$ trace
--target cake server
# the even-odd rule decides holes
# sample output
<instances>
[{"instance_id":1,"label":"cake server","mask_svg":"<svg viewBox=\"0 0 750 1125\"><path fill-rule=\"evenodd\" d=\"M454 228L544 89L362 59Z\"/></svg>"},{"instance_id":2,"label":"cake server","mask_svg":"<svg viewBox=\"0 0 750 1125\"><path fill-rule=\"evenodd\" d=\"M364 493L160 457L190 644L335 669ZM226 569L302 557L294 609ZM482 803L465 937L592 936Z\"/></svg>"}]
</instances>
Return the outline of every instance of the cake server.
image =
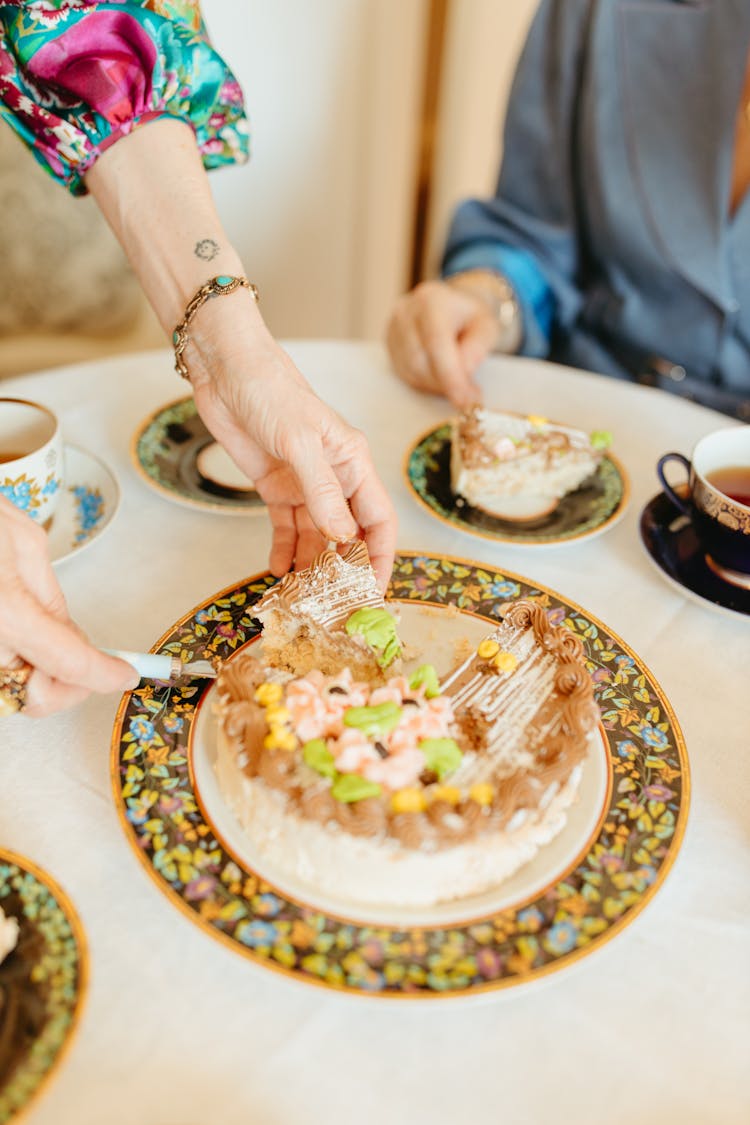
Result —
<instances>
[{"instance_id":1,"label":"cake server","mask_svg":"<svg viewBox=\"0 0 750 1125\"><path fill-rule=\"evenodd\" d=\"M104 649L107 653L132 665L143 679L157 680L165 682L186 678L200 678L215 679L218 671L209 660L199 660L184 662L172 654L139 653L122 650Z\"/></svg>"}]
</instances>

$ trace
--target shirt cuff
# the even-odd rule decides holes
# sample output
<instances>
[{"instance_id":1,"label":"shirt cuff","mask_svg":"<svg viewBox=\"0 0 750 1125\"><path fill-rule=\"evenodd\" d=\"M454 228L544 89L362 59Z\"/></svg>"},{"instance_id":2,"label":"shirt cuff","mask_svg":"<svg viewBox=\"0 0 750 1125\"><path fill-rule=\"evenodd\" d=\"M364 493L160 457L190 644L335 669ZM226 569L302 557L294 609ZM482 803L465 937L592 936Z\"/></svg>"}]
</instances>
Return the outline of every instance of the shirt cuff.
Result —
<instances>
[{"instance_id":1,"label":"shirt cuff","mask_svg":"<svg viewBox=\"0 0 750 1125\"><path fill-rule=\"evenodd\" d=\"M446 257L441 271L444 277L472 269L488 269L502 274L513 287L521 310L523 322L523 336L520 354L541 358L548 354L551 330L555 312L555 296L531 252L501 245L492 241L477 241L458 249Z\"/></svg>"}]
</instances>

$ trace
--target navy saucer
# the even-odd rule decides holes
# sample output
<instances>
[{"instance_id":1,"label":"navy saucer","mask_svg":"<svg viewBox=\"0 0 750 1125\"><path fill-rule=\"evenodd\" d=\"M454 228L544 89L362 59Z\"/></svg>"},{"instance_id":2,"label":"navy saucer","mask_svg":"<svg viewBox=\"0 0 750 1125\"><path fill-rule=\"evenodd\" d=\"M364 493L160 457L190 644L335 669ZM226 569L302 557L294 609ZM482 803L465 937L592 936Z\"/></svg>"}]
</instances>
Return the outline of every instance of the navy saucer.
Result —
<instances>
[{"instance_id":1,"label":"navy saucer","mask_svg":"<svg viewBox=\"0 0 750 1125\"><path fill-rule=\"evenodd\" d=\"M643 509L640 520L640 533L643 544L650 558L668 580L680 587L682 592L711 607L750 617L750 592L723 580L707 564L704 553L689 519L669 499L664 493L660 492Z\"/></svg>"}]
</instances>

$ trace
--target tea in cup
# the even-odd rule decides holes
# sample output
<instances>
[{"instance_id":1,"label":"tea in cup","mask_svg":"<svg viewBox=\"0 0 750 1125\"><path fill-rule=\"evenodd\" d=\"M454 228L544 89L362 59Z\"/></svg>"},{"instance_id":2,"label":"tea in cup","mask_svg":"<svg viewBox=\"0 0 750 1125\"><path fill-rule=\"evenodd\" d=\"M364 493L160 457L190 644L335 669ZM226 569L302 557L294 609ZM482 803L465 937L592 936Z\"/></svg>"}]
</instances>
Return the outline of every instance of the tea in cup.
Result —
<instances>
[{"instance_id":1,"label":"tea in cup","mask_svg":"<svg viewBox=\"0 0 750 1125\"><path fill-rule=\"evenodd\" d=\"M44 527L50 526L62 490L63 478L63 451L62 438L57 419L48 408L30 401L14 398L0 398L0 494Z\"/></svg>"},{"instance_id":2,"label":"tea in cup","mask_svg":"<svg viewBox=\"0 0 750 1125\"><path fill-rule=\"evenodd\" d=\"M690 518L705 553L708 565L723 579L741 587L750 589L750 425L723 429L706 436L697 443L690 459L679 453L667 453L658 460L657 472L665 492L671 501ZM668 462L677 460L687 471L687 495L680 495L666 480L664 470Z\"/></svg>"}]
</instances>

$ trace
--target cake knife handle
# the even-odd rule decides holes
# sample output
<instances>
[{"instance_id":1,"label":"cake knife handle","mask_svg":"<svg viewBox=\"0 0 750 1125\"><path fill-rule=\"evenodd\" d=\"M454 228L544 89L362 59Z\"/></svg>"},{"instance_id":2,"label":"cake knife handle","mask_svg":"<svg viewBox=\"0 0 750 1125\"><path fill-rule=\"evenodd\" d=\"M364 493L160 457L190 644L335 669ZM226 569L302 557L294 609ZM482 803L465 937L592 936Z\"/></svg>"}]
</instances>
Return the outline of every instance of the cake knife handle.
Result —
<instances>
[{"instance_id":1,"label":"cake knife handle","mask_svg":"<svg viewBox=\"0 0 750 1125\"><path fill-rule=\"evenodd\" d=\"M121 650L112 650L106 649L105 652L132 665L143 679L167 682L179 677L181 670L181 665L178 659L168 654L139 653Z\"/></svg>"}]
</instances>

